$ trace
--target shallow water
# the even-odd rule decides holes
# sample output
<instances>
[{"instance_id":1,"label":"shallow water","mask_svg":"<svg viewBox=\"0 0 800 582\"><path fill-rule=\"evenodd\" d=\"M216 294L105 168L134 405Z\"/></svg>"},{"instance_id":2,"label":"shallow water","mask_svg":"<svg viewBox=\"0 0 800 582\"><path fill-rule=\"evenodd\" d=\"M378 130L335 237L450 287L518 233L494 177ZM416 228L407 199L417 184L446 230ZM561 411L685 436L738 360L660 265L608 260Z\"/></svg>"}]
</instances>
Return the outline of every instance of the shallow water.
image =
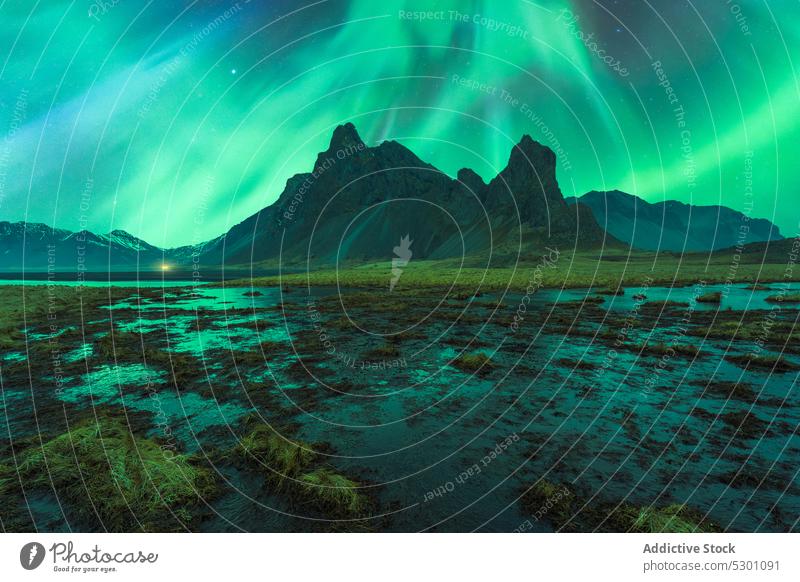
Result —
<instances>
[{"instance_id":1,"label":"shallow water","mask_svg":"<svg viewBox=\"0 0 800 582\"><path fill-rule=\"evenodd\" d=\"M91 280L87 280L80 283L80 286L93 288L114 287L147 288L161 288L182 287L207 284L205 282L189 280L149 279L122 279L118 280L107 280L103 281ZM8 285L17 286L21 285L34 286L48 285L61 286L78 286L77 281L65 280L51 280L40 278L35 279L0 279L0 285Z\"/></svg>"},{"instance_id":2,"label":"shallow water","mask_svg":"<svg viewBox=\"0 0 800 582\"><path fill-rule=\"evenodd\" d=\"M362 483L378 503L373 528L390 531L512 531L529 518L518 501L521 493L540 478L575 485L592 501L664 505L678 501L699 509L726 530L779 531L790 528L800 508L797 468L800 450L797 371L744 370L723 357L750 351L752 342L697 337L681 331L678 321L706 317L732 310L742 319L767 319L775 307L765 299L777 291L752 291L739 284L723 294L721 305L695 303L696 288L649 288L646 300L688 303L643 317L639 311L646 303L630 288L622 296L603 296L601 305L580 306L587 290L538 291L516 331L508 325L523 295L509 293L498 310L494 293L445 305L455 316L446 318L431 310L414 330L418 335L400 342L398 356L378 357L369 354L399 330L422 319L412 304L381 312L380 296L346 313L361 332L343 326L341 318L314 319L313 314L335 290L315 290L312 310L302 289L286 293L276 288L204 288L195 294L143 300L135 295L108 308L117 331L135 331L171 354L196 358L195 378L177 391L167 372L148 365L94 361L92 344L75 345L65 360L86 362L86 372L67 376L52 398L78 410L107 407L146 414L152 419L147 436L173 435L185 451L199 453L235 444L242 419L253 412L274 426L291 426L291 438L327 445L323 452L331 466ZM201 523L206 531L304 529L314 526L265 486L262 478L222 464L229 491L213 503L213 514ZM27 419L32 393L44 387L5 383L1 411L18 439L36 429ZM701 355L664 357L629 348L646 341L668 345L695 345ZM485 375L462 371L453 362L463 351L491 355L492 369ZM732 399L706 386L721 382L745 382L757 397L753 402ZM621 347L599 329L618 333L626 317L637 317ZM736 435L737 421L744 412L753 414L758 431ZM233 367L227 358L232 352L256 357ZM261 353L264 341L284 346L280 353ZM779 316L796 321L797 311L784 304ZM554 529L545 518L533 524L536 531ZM788 362L800 364L800 354L785 354ZM702 292L725 291L724 287L708 285ZM736 474L748 477L730 485ZM4 358L19 362L19 353Z\"/></svg>"}]
</instances>

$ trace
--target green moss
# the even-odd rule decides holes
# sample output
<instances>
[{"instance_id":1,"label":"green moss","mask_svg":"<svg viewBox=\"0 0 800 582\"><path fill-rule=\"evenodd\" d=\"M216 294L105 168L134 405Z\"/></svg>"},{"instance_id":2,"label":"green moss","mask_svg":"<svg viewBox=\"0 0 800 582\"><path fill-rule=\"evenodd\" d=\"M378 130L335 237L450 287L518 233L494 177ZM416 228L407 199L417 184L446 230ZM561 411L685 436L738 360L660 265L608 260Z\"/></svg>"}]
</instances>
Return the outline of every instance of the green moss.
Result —
<instances>
[{"instance_id":1,"label":"green moss","mask_svg":"<svg viewBox=\"0 0 800 582\"><path fill-rule=\"evenodd\" d=\"M707 383L703 381L694 384L704 388L709 395L746 402L751 404L757 401L758 395L751 385L739 382L712 381Z\"/></svg>"},{"instance_id":2,"label":"green moss","mask_svg":"<svg viewBox=\"0 0 800 582\"><path fill-rule=\"evenodd\" d=\"M16 482L18 481L15 473L9 465L0 463L0 499L1 499L10 492L15 489Z\"/></svg>"},{"instance_id":3,"label":"green moss","mask_svg":"<svg viewBox=\"0 0 800 582\"><path fill-rule=\"evenodd\" d=\"M648 343L647 344L634 346L633 349L642 353L657 356L674 356L695 357L699 355L700 351L697 346L690 344L678 344Z\"/></svg>"},{"instance_id":4,"label":"green moss","mask_svg":"<svg viewBox=\"0 0 800 582\"><path fill-rule=\"evenodd\" d=\"M721 303L722 296L721 292L713 292L707 293L702 295L697 298L697 302L702 303L710 303L717 304Z\"/></svg>"},{"instance_id":5,"label":"green moss","mask_svg":"<svg viewBox=\"0 0 800 582\"><path fill-rule=\"evenodd\" d=\"M521 500L524 510L537 519L546 519L556 524L562 524L568 521L573 513L573 504L575 497L572 491L564 485L544 480L540 480L524 493Z\"/></svg>"},{"instance_id":6,"label":"green moss","mask_svg":"<svg viewBox=\"0 0 800 582\"><path fill-rule=\"evenodd\" d=\"M766 298L766 301L772 303L778 303L782 302L791 303L800 303L800 293L793 293L795 294L777 295L773 295Z\"/></svg>"},{"instance_id":7,"label":"green moss","mask_svg":"<svg viewBox=\"0 0 800 582\"><path fill-rule=\"evenodd\" d=\"M40 446L31 447L20 455L18 469L26 488L52 488L80 514L89 519L98 520L109 531L129 531L139 529L150 531L183 529L192 518L190 509L216 492L214 473L206 468L199 468L191 458L166 451L155 441L134 436L122 421L110 417L84 423Z\"/></svg>"},{"instance_id":8,"label":"green moss","mask_svg":"<svg viewBox=\"0 0 800 582\"><path fill-rule=\"evenodd\" d=\"M106 362L138 360L141 361L144 351L144 347L142 335L137 333L117 330L111 330L113 331L95 341L94 348L94 354L99 358Z\"/></svg>"},{"instance_id":9,"label":"green moss","mask_svg":"<svg viewBox=\"0 0 800 582\"><path fill-rule=\"evenodd\" d=\"M23 350L25 346L25 334L21 331L17 325L12 326L5 326L0 329L0 350L7 351L12 351Z\"/></svg>"},{"instance_id":10,"label":"green moss","mask_svg":"<svg viewBox=\"0 0 800 582\"><path fill-rule=\"evenodd\" d=\"M586 360L575 360L567 358L562 358L555 361L556 364L563 367L573 369L584 369L589 370L599 368L600 366Z\"/></svg>"},{"instance_id":11,"label":"green moss","mask_svg":"<svg viewBox=\"0 0 800 582\"><path fill-rule=\"evenodd\" d=\"M724 319L714 322L709 326L699 326L688 330L688 334L702 337L731 340L732 339L745 340L768 344L790 352L796 352L797 348L793 344L800 342L800 329L791 321L782 321L778 320L765 325L766 319L753 318L749 321L739 321L740 314L734 319Z\"/></svg>"},{"instance_id":12,"label":"green moss","mask_svg":"<svg viewBox=\"0 0 800 582\"><path fill-rule=\"evenodd\" d=\"M712 530L700 526L698 512L688 509L685 505L673 504L660 508L649 506L637 508L633 506L625 506L622 510L622 527L628 526L624 531L635 533L700 533Z\"/></svg>"},{"instance_id":13,"label":"green moss","mask_svg":"<svg viewBox=\"0 0 800 582\"><path fill-rule=\"evenodd\" d=\"M488 373L493 366L491 362L491 358L485 354L480 352L473 354L462 354L453 361L454 366L466 372L475 372Z\"/></svg>"},{"instance_id":14,"label":"green moss","mask_svg":"<svg viewBox=\"0 0 800 582\"><path fill-rule=\"evenodd\" d=\"M743 368L757 368L779 372L787 372L800 369L800 366L788 360L781 356L768 354L750 354L740 355L726 355L725 359Z\"/></svg>"},{"instance_id":15,"label":"green moss","mask_svg":"<svg viewBox=\"0 0 800 582\"><path fill-rule=\"evenodd\" d=\"M365 359L395 359L400 357L400 352L397 346L391 343L387 343L369 351L365 354Z\"/></svg>"},{"instance_id":16,"label":"green moss","mask_svg":"<svg viewBox=\"0 0 800 582\"><path fill-rule=\"evenodd\" d=\"M639 506L625 502L621 503L613 503L593 500L587 504L587 499L579 498L572 487L542 480L522 494L521 500L524 510L537 520L544 519L550 522L556 530L586 532L596 531L609 532L654 533L686 533L719 531L718 527L710 522L699 512L685 505L679 504L672 504L661 507L651 506Z\"/></svg>"},{"instance_id":17,"label":"green moss","mask_svg":"<svg viewBox=\"0 0 800 582\"><path fill-rule=\"evenodd\" d=\"M690 285L704 279L708 284L727 282L730 278L730 265L734 255L729 251L720 251L709 257L707 253L685 254L660 253L607 249L599 255L594 251L563 252L554 267L541 270L541 283L543 288L584 288L588 287L616 289L620 286L641 287L646 281L651 285ZM482 291L507 290L524 291L528 287L532 272L541 265L536 261L487 269L474 265L463 265L461 259L412 261L403 271L403 286L417 292L424 289L450 288L466 294L479 287ZM293 285L336 286L384 291L391 276L391 264L385 261L372 263L341 265L337 269L328 268L293 274L226 281L225 286L274 286L289 283ZM760 256L758 261L741 261L732 282L783 281L785 264L778 261L765 263ZM540 256L540 250L531 249L530 256ZM619 269L619 261L625 261L625 269ZM276 266L264 264L265 269Z\"/></svg>"}]
</instances>

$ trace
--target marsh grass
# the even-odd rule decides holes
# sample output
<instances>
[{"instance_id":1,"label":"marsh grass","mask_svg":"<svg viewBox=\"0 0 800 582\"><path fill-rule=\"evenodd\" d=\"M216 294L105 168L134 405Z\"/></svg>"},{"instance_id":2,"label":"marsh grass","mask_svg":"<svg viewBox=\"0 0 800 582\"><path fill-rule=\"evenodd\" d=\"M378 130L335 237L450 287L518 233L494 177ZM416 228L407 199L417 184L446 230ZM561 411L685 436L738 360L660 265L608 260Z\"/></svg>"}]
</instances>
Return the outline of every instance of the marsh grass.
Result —
<instances>
[{"instance_id":1,"label":"marsh grass","mask_svg":"<svg viewBox=\"0 0 800 582\"><path fill-rule=\"evenodd\" d=\"M204 366L201 360L189 354L169 351L156 347L154 338L156 333L143 334L127 331L114 330L94 341L93 358L96 363L137 363L165 371L176 388L181 389L199 380L205 379Z\"/></svg>"},{"instance_id":2,"label":"marsh grass","mask_svg":"<svg viewBox=\"0 0 800 582\"><path fill-rule=\"evenodd\" d=\"M727 318L713 321L710 325L700 325L691 328L686 332L690 335L708 338L731 340L754 341L795 353L799 351L796 344L800 342L800 330L793 321L779 320L770 321L767 317L761 318L752 317L745 321L740 321L741 314L733 318ZM769 321L768 325L763 322Z\"/></svg>"},{"instance_id":3,"label":"marsh grass","mask_svg":"<svg viewBox=\"0 0 800 582\"><path fill-rule=\"evenodd\" d=\"M751 412L745 411L732 411L720 415L719 419L732 428L737 436L747 439L759 438L763 437L768 427L768 423L760 419Z\"/></svg>"},{"instance_id":4,"label":"marsh grass","mask_svg":"<svg viewBox=\"0 0 800 582\"><path fill-rule=\"evenodd\" d=\"M452 363L456 368L466 372L486 374L492 370L493 365L489 356L481 352L471 354L463 354L454 359Z\"/></svg>"},{"instance_id":5,"label":"marsh grass","mask_svg":"<svg viewBox=\"0 0 800 582\"><path fill-rule=\"evenodd\" d=\"M363 516L367 512L369 505L368 498L359 492L360 484L327 468L322 467L300 476L295 494L297 498L330 516L343 518Z\"/></svg>"},{"instance_id":6,"label":"marsh grass","mask_svg":"<svg viewBox=\"0 0 800 582\"><path fill-rule=\"evenodd\" d=\"M600 368L601 366L587 360L576 360L568 358L561 358L557 360L554 363L564 368L577 369L590 370Z\"/></svg>"},{"instance_id":7,"label":"marsh grass","mask_svg":"<svg viewBox=\"0 0 800 582\"><path fill-rule=\"evenodd\" d=\"M368 351L364 354L364 359L373 359L377 360L386 359L397 359L401 355L398 346L390 342L386 343Z\"/></svg>"},{"instance_id":8,"label":"marsh grass","mask_svg":"<svg viewBox=\"0 0 800 582\"><path fill-rule=\"evenodd\" d=\"M709 394L715 396L753 404L757 399L757 395L752 386L741 382L735 382L713 381L710 382L701 381L692 383L693 385L701 387Z\"/></svg>"},{"instance_id":9,"label":"marsh grass","mask_svg":"<svg viewBox=\"0 0 800 582\"><path fill-rule=\"evenodd\" d=\"M766 298L766 301L772 303L779 303L783 302L788 303L800 303L800 293L795 293L791 294L781 295L779 294L770 296Z\"/></svg>"},{"instance_id":10,"label":"marsh grass","mask_svg":"<svg viewBox=\"0 0 800 582\"><path fill-rule=\"evenodd\" d=\"M699 533L707 531L699 523L700 515L681 504L673 504L662 508L650 506L638 508L627 506L622 511L622 525L630 524L626 531L634 533Z\"/></svg>"},{"instance_id":11,"label":"marsh grass","mask_svg":"<svg viewBox=\"0 0 800 582\"><path fill-rule=\"evenodd\" d=\"M555 524L562 524L568 521L574 512L573 508L575 499L574 493L569 487L542 479L526 491L521 498L521 503L525 511L538 518L545 518Z\"/></svg>"},{"instance_id":12,"label":"marsh grass","mask_svg":"<svg viewBox=\"0 0 800 582\"><path fill-rule=\"evenodd\" d=\"M5 325L0 328L0 350L7 351L22 351L25 347L25 334L20 330L18 325L13 325L7 326Z\"/></svg>"},{"instance_id":13,"label":"marsh grass","mask_svg":"<svg viewBox=\"0 0 800 582\"><path fill-rule=\"evenodd\" d=\"M729 251L720 251L709 257L707 253L679 254L604 249L602 253L594 251L563 252L554 267L542 270L542 286L546 288L569 287L615 289L621 286L640 286L647 280L653 285L682 286L694 284L702 280L708 283L725 283L730 277L730 266L735 254ZM400 286L394 292L449 287L468 293L479 288L484 291L511 289L524 292L538 263L534 262L522 262L514 266L485 268L471 265L462 265L460 260L413 260L404 270ZM375 263L340 265L338 269L324 268L302 273L225 282L225 286L274 286L284 284L352 287L366 289L385 290L391 277L391 265L385 261ZM779 281L784 279L785 263L764 261L762 256L753 256L741 261L733 277L733 283L751 283L755 281ZM625 268L621 270L619 262L625 262ZM532 250L531 256L541 254Z\"/></svg>"},{"instance_id":14,"label":"marsh grass","mask_svg":"<svg viewBox=\"0 0 800 582\"><path fill-rule=\"evenodd\" d=\"M306 469L316 460L317 454L310 445L301 441L292 441L280 432L267 424L258 424L247 434L241 438L235 449L236 454L245 459L253 459L258 463L268 479L280 485L288 478L293 478Z\"/></svg>"},{"instance_id":15,"label":"marsh grass","mask_svg":"<svg viewBox=\"0 0 800 582\"><path fill-rule=\"evenodd\" d=\"M253 466L254 461L258 466L258 471L265 475L267 483L278 493L285 495L292 501L320 512L329 518L338 519L363 517L369 512L370 499L359 491L361 484L320 463L320 457L315 449L326 449L324 445L313 446L298 440L292 440L283 435L292 433L290 428L278 431L265 424L258 424L240 440L233 452L245 466ZM245 423L253 426L255 419L251 419Z\"/></svg>"},{"instance_id":16,"label":"marsh grass","mask_svg":"<svg viewBox=\"0 0 800 582\"><path fill-rule=\"evenodd\" d=\"M730 362L743 368L752 368L770 370L777 372L788 372L800 369L800 366L788 360L782 356L769 354L757 354L749 353L741 355L726 355L725 359Z\"/></svg>"},{"instance_id":17,"label":"marsh grass","mask_svg":"<svg viewBox=\"0 0 800 582\"><path fill-rule=\"evenodd\" d=\"M521 500L523 509L533 515L550 521L556 529L561 531L584 532L596 531L605 532L660 533L687 533L720 531L718 527L709 521L699 512L683 504L672 504L660 507L650 505L638 506L627 502L615 503L592 501L587 507L586 500L578 496L572 487L544 480L540 480L537 484L524 493Z\"/></svg>"},{"instance_id":18,"label":"marsh grass","mask_svg":"<svg viewBox=\"0 0 800 582\"><path fill-rule=\"evenodd\" d=\"M473 349L488 348L494 347L492 343L482 339L469 330L466 329L462 330L453 330L445 337L438 340L438 343L454 347L459 351L469 348Z\"/></svg>"},{"instance_id":19,"label":"marsh grass","mask_svg":"<svg viewBox=\"0 0 800 582\"><path fill-rule=\"evenodd\" d=\"M717 304L721 303L722 293L718 291L704 294L697 297L697 302L702 303L706 303Z\"/></svg>"},{"instance_id":20,"label":"marsh grass","mask_svg":"<svg viewBox=\"0 0 800 582\"><path fill-rule=\"evenodd\" d=\"M700 348L692 344L680 344L676 343L668 344L663 343L647 342L648 343L631 346L633 350L644 354L661 357L668 356L678 356L694 358L701 354Z\"/></svg>"},{"instance_id":21,"label":"marsh grass","mask_svg":"<svg viewBox=\"0 0 800 582\"><path fill-rule=\"evenodd\" d=\"M124 421L110 417L103 417L78 424L68 432L46 441L40 446L32 446L19 455L18 471L27 489L54 489L62 499L68 502L73 510L87 520L97 522L109 531L169 531L186 529L193 520L192 509L216 493L214 473L198 464L193 458L163 449L157 442L133 435Z\"/></svg>"}]
</instances>

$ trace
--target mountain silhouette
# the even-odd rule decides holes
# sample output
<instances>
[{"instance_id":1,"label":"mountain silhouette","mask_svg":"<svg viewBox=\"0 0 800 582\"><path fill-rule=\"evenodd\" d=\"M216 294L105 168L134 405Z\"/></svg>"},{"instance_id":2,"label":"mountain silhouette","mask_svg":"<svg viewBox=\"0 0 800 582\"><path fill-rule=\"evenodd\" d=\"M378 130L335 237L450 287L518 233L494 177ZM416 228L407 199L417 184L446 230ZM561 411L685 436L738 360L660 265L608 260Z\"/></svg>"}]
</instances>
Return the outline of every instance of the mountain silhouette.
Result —
<instances>
[{"instance_id":1,"label":"mountain silhouette","mask_svg":"<svg viewBox=\"0 0 800 582\"><path fill-rule=\"evenodd\" d=\"M614 237L636 248L644 250L660 250L680 252L718 250L745 244L784 239L777 226L765 219L751 218L742 213L724 206L713 205L707 206L691 205L672 200L655 203L648 202L636 196L616 190L604 192L592 191L578 198L568 198L568 203L579 203L591 209L598 222Z\"/></svg>"},{"instance_id":2,"label":"mountain silhouette","mask_svg":"<svg viewBox=\"0 0 800 582\"><path fill-rule=\"evenodd\" d=\"M567 205L556 181L554 152L525 135L512 149L506 167L487 185L472 169L461 169L455 179L418 158L414 153L396 141L385 141L373 148L366 145L351 122L335 128L328 149L319 154L311 172L290 177L277 201L204 246L203 261L221 264L247 264L280 258L284 264L306 262L322 265L390 258L400 238L407 235L414 241L414 259L430 259L467 256L472 258L493 256L493 261L511 261L519 254L544 245L588 248L617 242L609 239L587 208Z\"/></svg>"},{"instance_id":3,"label":"mountain silhouette","mask_svg":"<svg viewBox=\"0 0 800 582\"><path fill-rule=\"evenodd\" d=\"M740 227L749 225L745 243L782 239L778 229L767 220L750 218L723 206L692 206L673 201L652 204L621 191L590 192L579 198L564 199L556 178L556 156L552 150L525 135L511 149L507 164L488 184L473 170L463 167L453 179L392 139L370 147L364 143L353 124L347 123L334 129L327 149L318 154L309 172L291 176L276 201L217 237L199 245L162 250L120 229L104 235L55 229L39 223L0 222L0 271L56 271L159 270L163 262L188 269L201 264L207 273L221 269L270 269L278 265L316 268L397 259L394 249L404 240L413 242L413 259L463 258L467 266L501 266L538 258L545 247L582 250L632 246L641 250L700 251L728 248L742 243Z\"/></svg>"}]
</instances>

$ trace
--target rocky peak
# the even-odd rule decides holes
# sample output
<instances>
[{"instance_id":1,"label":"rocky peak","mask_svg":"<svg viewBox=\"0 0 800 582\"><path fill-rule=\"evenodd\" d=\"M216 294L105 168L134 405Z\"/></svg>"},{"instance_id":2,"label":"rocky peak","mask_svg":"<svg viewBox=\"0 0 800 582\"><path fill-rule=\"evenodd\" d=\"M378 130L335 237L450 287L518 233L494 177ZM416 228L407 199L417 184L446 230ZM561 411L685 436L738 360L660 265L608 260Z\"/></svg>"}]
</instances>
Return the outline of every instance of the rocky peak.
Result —
<instances>
[{"instance_id":1,"label":"rocky peak","mask_svg":"<svg viewBox=\"0 0 800 582\"><path fill-rule=\"evenodd\" d=\"M347 124L337 126L333 132L328 149L318 155L315 165L315 171L321 169L347 158L351 158L368 149L360 137L354 125L348 122Z\"/></svg>"},{"instance_id":2,"label":"rocky peak","mask_svg":"<svg viewBox=\"0 0 800 582\"><path fill-rule=\"evenodd\" d=\"M551 185L556 183L556 155L550 148L535 141L527 133L512 149L508 163L504 172L530 180L535 184L540 181L544 185Z\"/></svg>"},{"instance_id":3,"label":"rocky peak","mask_svg":"<svg viewBox=\"0 0 800 582\"><path fill-rule=\"evenodd\" d=\"M567 208L556 180L556 156L551 149L535 141L527 134L512 148L507 165L488 185L487 206L490 210L512 214L518 212L522 221L534 227L552 227Z\"/></svg>"},{"instance_id":4,"label":"rocky peak","mask_svg":"<svg viewBox=\"0 0 800 582\"><path fill-rule=\"evenodd\" d=\"M348 122L343 125L336 126L331 138L330 145L331 149L358 146L363 147L364 143L360 137L355 127L352 123Z\"/></svg>"}]
</instances>

